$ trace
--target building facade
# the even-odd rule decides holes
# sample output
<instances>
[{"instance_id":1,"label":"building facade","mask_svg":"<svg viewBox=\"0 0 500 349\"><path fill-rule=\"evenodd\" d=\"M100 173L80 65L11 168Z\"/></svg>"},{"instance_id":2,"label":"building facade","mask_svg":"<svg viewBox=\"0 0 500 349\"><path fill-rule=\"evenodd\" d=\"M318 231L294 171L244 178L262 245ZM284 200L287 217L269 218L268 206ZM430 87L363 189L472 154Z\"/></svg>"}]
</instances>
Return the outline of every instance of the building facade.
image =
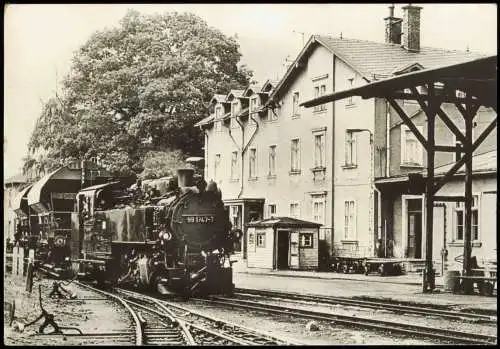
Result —
<instances>
[{"instance_id":1,"label":"building facade","mask_svg":"<svg viewBox=\"0 0 500 349\"><path fill-rule=\"evenodd\" d=\"M385 21L386 43L325 36L312 36L278 83L268 81L261 86L250 86L242 91L229 91L226 95L214 95L211 114L196 124L205 131L205 179L218 181L235 226L244 229L244 224L249 221L274 216L289 216L322 224L319 236L329 254L340 256L394 256L424 258L418 247L408 243L403 220L419 221L423 219L421 198L402 197L407 190L404 184L389 184L411 172L423 172L425 155L416 140L385 100L354 97L309 108L300 107L300 103L322 95L364 85L370 82L396 75L427 68L433 68L480 58L475 53L420 47L420 6L403 6L404 18L394 17L393 7ZM418 104L400 101L407 114L417 121L426 117ZM491 117L491 111L481 110L477 122L478 131ZM456 142L439 124L436 137L447 142ZM435 166L445 165L455 154L438 154ZM461 116L449 106L442 106L446 113L450 113L457 122ZM496 142L496 134L478 150L485 151ZM240 247L245 259L245 236ZM402 186L394 192L394 186ZM411 212L409 217L402 212Z\"/></svg>"}]
</instances>

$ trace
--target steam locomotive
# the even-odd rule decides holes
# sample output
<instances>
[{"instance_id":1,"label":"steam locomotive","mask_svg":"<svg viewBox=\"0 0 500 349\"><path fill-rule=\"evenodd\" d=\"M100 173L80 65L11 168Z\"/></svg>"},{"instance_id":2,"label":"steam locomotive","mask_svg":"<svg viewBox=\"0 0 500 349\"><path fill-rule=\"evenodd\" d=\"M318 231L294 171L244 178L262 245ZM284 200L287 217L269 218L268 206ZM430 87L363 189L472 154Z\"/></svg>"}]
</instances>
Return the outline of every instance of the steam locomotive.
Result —
<instances>
[{"instance_id":1,"label":"steam locomotive","mask_svg":"<svg viewBox=\"0 0 500 349\"><path fill-rule=\"evenodd\" d=\"M195 294L231 294L234 288L231 263L229 258L233 251L234 242L241 237L240 232L232 232L228 214L223 204L220 191L214 182L207 183L201 178L195 179L193 169L180 169L176 177L170 178L165 195L159 195L158 190L143 194L140 185L130 188L124 188L120 181L82 189L77 195L77 211L72 219L75 231L73 235L79 242L81 249L78 264L78 275L80 279L94 280L101 284L118 284L147 289L165 294L180 294L189 296Z\"/></svg>"}]
</instances>

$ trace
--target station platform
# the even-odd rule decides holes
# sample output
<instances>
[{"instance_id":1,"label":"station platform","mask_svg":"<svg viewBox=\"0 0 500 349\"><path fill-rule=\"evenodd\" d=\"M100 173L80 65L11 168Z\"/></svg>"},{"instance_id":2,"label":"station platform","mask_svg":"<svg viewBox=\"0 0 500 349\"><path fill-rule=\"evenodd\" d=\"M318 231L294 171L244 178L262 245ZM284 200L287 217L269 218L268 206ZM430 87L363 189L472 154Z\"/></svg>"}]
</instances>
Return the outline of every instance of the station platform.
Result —
<instances>
[{"instance_id":1,"label":"station platform","mask_svg":"<svg viewBox=\"0 0 500 349\"><path fill-rule=\"evenodd\" d=\"M377 274L347 274L332 272L327 272L284 270L273 270L257 268L248 268L245 261L240 260L233 264L233 277L236 287L245 288L294 292L337 297L352 297L378 300L391 300L397 302L420 304L430 304L450 307L450 309L461 310L466 309L479 311L496 312L497 306L497 293L495 288L494 296L462 295L444 291L444 278L440 276L436 277L436 290L431 293L422 293L422 277L420 273L413 273L397 276L381 276Z\"/></svg>"}]
</instances>

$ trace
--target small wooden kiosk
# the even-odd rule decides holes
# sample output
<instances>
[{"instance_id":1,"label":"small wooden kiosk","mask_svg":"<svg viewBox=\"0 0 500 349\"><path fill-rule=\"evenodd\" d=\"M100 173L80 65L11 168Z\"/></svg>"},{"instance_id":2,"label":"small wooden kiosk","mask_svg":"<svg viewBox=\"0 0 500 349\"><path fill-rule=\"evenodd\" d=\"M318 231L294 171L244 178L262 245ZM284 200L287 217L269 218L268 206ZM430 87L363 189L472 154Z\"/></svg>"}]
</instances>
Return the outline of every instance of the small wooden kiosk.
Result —
<instances>
[{"instance_id":1,"label":"small wooden kiosk","mask_svg":"<svg viewBox=\"0 0 500 349\"><path fill-rule=\"evenodd\" d=\"M281 269L280 270L292 269L299 270L314 270L318 268L318 256L319 228L321 224L288 217L271 217L263 220L251 222L247 224L247 267L252 268Z\"/></svg>"}]
</instances>

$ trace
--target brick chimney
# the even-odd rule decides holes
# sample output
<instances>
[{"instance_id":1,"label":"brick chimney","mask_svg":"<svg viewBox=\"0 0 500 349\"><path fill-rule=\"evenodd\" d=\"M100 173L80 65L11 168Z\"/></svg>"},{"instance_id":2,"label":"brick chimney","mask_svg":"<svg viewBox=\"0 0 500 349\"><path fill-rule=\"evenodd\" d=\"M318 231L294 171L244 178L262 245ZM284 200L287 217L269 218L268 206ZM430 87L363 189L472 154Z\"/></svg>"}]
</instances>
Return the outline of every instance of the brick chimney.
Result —
<instances>
[{"instance_id":1,"label":"brick chimney","mask_svg":"<svg viewBox=\"0 0 500 349\"><path fill-rule=\"evenodd\" d=\"M401 44L401 31L402 19L394 17L394 4L389 7L389 17L384 18L385 22L385 42L395 44Z\"/></svg>"},{"instance_id":2,"label":"brick chimney","mask_svg":"<svg viewBox=\"0 0 500 349\"><path fill-rule=\"evenodd\" d=\"M423 7L415 6L410 4L403 7L404 14L403 18L402 35L402 45L406 50L414 52L420 52L420 11Z\"/></svg>"}]
</instances>

